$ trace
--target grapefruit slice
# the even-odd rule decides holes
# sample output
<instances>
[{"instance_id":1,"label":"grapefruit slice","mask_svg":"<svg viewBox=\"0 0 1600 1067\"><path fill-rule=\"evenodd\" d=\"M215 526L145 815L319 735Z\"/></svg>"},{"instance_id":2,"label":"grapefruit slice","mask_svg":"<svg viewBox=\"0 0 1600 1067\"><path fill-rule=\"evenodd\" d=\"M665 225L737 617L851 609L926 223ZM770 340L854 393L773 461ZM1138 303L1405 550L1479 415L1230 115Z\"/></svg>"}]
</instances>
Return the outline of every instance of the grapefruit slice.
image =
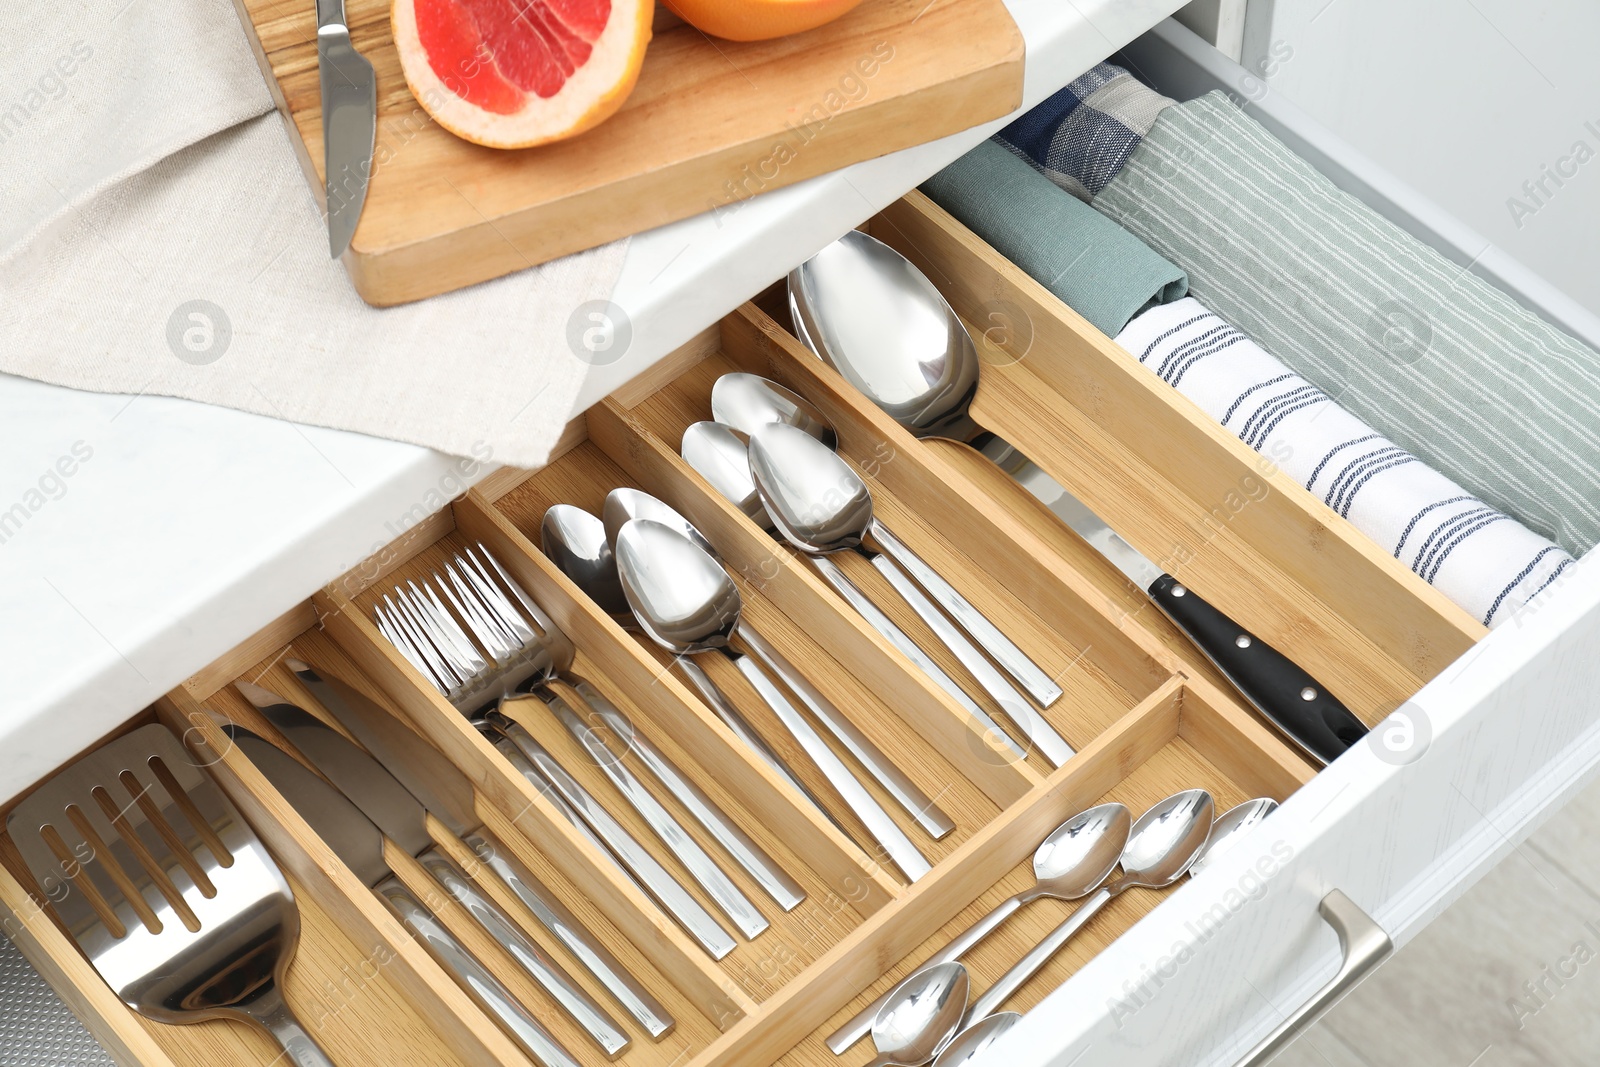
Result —
<instances>
[{"instance_id":1,"label":"grapefruit slice","mask_svg":"<svg viewBox=\"0 0 1600 1067\"><path fill-rule=\"evenodd\" d=\"M672 12L706 34L734 41L765 40L806 31L834 20L856 7L861 0L662 0Z\"/></svg>"},{"instance_id":2,"label":"grapefruit slice","mask_svg":"<svg viewBox=\"0 0 1600 1067\"><path fill-rule=\"evenodd\" d=\"M402 69L414 97L440 125L468 141L494 148L524 148L567 138L594 127L621 107L636 82L651 32L654 0L392 0L391 21Z\"/></svg>"}]
</instances>

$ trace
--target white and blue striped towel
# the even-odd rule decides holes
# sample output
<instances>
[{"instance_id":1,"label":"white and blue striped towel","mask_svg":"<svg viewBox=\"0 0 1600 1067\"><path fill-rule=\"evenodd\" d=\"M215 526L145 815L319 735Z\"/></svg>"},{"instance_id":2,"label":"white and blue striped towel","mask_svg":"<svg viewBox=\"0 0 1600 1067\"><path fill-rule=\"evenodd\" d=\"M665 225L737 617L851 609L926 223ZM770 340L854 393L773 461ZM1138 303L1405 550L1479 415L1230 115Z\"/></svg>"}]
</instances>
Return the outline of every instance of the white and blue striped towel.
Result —
<instances>
[{"instance_id":1,"label":"white and blue striped towel","mask_svg":"<svg viewBox=\"0 0 1600 1067\"><path fill-rule=\"evenodd\" d=\"M1504 622L1576 562L1566 551L1478 499L1377 432L1214 313L1191 297L1154 307L1133 319L1115 341L1254 449L1272 457L1284 471L1457 604L1489 626Z\"/></svg>"}]
</instances>

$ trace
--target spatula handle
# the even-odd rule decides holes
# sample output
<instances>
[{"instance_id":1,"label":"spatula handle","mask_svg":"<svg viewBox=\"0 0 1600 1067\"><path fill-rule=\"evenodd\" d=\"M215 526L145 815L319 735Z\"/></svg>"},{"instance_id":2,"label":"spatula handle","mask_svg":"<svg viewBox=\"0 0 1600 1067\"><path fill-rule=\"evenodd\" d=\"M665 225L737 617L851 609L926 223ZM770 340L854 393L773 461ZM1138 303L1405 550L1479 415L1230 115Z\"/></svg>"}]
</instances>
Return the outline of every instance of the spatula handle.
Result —
<instances>
[{"instance_id":1,"label":"spatula handle","mask_svg":"<svg viewBox=\"0 0 1600 1067\"><path fill-rule=\"evenodd\" d=\"M252 1018L271 1033L283 1049L289 1063L295 1067L335 1067L332 1061L304 1029L282 996L281 990L275 982L250 1002L247 1012Z\"/></svg>"}]
</instances>

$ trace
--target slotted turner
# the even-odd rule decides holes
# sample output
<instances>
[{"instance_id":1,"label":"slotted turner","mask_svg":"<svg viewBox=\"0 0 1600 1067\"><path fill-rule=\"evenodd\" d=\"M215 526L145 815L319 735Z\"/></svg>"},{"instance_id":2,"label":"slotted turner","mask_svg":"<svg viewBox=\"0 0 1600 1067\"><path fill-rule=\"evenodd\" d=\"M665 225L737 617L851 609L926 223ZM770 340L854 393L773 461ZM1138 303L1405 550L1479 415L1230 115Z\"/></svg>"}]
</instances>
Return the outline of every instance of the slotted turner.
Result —
<instances>
[{"instance_id":1,"label":"slotted turner","mask_svg":"<svg viewBox=\"0 0 1600 1067\"><path fill-rule=\"evenodd\" d=\"M132 1010L163 1023L189 1023L227 1017L250 1019L271 1033L298 1067L334 1067L330 1059L301 1026L282 997L280 982L298 942L299 918L292 891L266 849L214 781L166 727L153 723L106 745L58 773L13 810L6 829L56 915L108 985Z\"/></svg>"}]
</instances>

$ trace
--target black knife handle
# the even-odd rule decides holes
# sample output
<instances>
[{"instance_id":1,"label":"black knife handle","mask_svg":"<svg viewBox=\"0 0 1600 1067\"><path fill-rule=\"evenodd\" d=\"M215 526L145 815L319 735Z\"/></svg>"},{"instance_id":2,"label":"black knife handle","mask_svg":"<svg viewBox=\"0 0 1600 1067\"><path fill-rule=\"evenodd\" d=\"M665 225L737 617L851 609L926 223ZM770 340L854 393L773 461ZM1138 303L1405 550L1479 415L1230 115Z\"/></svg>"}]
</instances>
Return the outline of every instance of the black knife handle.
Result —
<instances>
[{"instance_id":1,"label":"black knife handle","mask_svg":"<svg viewBox=\"0 0 1600 1067\"><path fill-rule=\"evenodd\" d=\"M1242 627L1169 574L1163 574L1147 591L1157 606L1186 634L1252 705L1322 765L1331 762L1368 732L1368 728L1344 705L1301 667Z\"/></svg>"}]
</instances>

